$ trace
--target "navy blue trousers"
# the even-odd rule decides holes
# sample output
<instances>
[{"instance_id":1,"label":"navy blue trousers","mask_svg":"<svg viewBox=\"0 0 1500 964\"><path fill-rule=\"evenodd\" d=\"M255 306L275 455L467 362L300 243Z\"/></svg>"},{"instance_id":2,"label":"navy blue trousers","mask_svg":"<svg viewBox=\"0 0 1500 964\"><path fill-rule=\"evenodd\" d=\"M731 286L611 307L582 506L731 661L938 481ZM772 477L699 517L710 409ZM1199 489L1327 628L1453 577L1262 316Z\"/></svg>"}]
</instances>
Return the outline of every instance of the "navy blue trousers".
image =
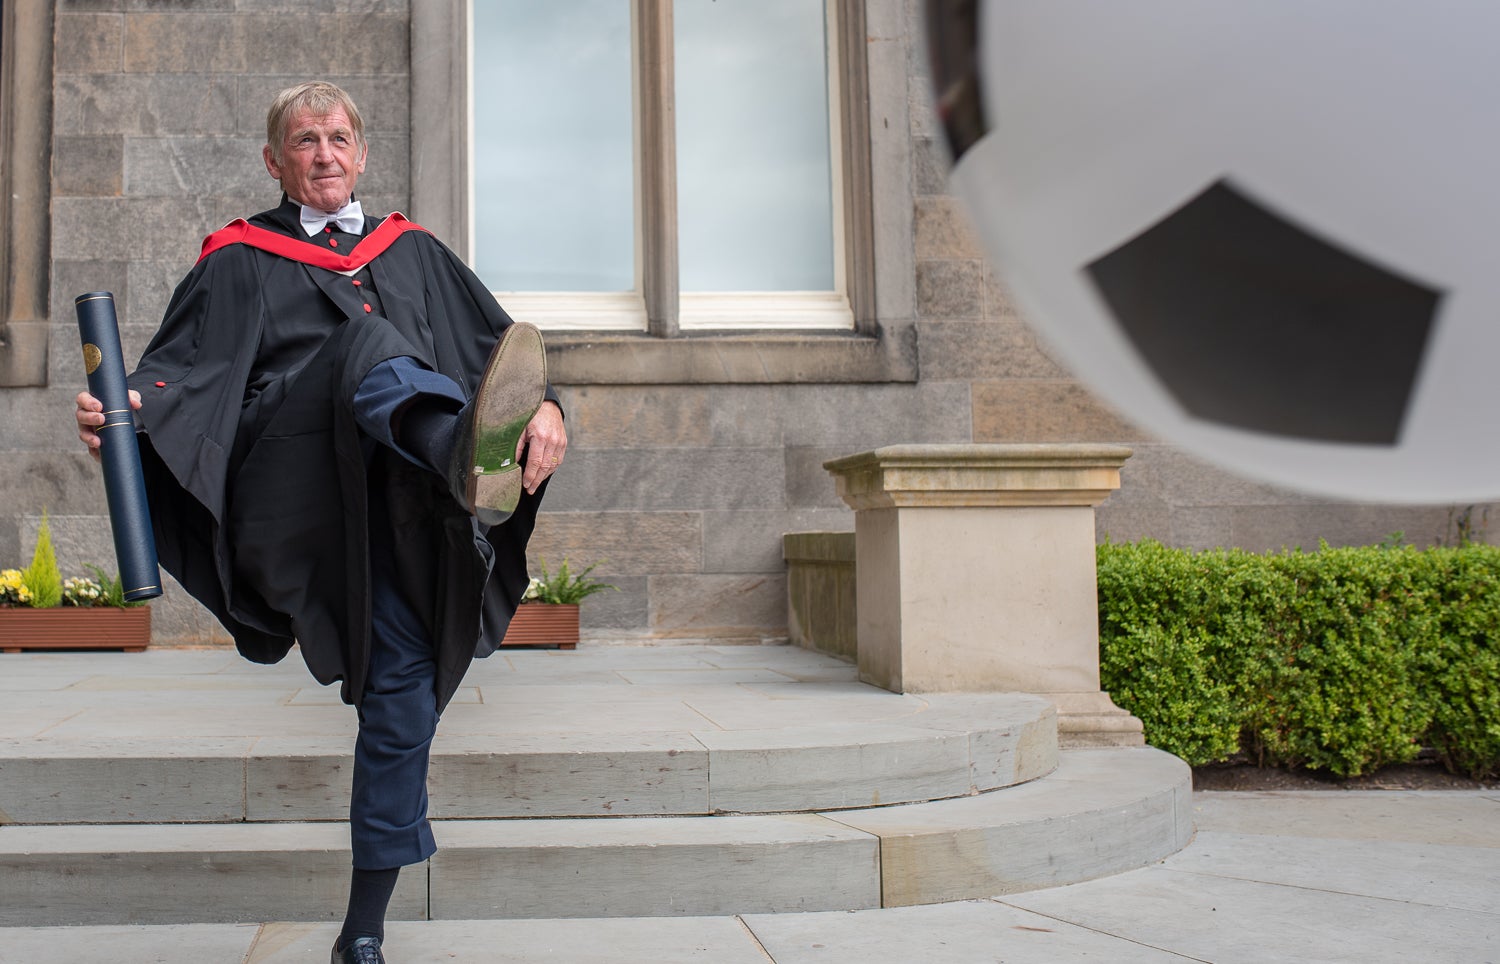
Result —
<instances>
[{"instance_id":1,"label":"navy blue trousers","mask_svg":"<svg viewBox=\"0 0 1500 964\"><path fill-rule=\"evenodd\" d=\"M391 544L384 497L371 497L371 647L368 672L360 706L350 809L352 865L359 870L381 870L425 861L437 850L428 820L427 779L430 747L438 722L435 687L435 646L396 578L395 555L401 548ZM425 369L409 358L395 358L375 366L361 383L354 397L355 418L369 441L392 449L413 463L442 474L445 467L430 465L401 445L392 428L393 419L409 404L425 397L463 404L466 398L458 385L444 375Z\"/></svg>"}]
</instances>

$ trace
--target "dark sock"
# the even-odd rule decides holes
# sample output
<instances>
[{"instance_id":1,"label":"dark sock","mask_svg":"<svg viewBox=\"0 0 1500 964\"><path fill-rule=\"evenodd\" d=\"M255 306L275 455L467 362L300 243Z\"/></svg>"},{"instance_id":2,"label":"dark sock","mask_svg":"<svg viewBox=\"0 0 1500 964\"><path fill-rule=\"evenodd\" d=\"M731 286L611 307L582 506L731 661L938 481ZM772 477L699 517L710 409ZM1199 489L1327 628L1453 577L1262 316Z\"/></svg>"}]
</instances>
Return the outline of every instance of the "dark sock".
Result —
<instances>
[{"instance_id":1,"label":"dark sock","mask_svg":"<svg viewBox=\"0 0 1500 964\"><path fill-rule=\"evenodd\" d=\"M387 907L396 883L400 867L381 870L353 869L346 917L337 945L341 950L351 941L360 937L375 937L384 940L384 924Z\"/></svg>"},{"instance_id":2,"label":"dark sock","mask_svg":"<svg viewBox=\"0 0 1500 964\"><path fill-rule=\"evenodd\" d=\"M462 409L455 401L439 398L422 398L414 402L401 412L396 438L406 450L420 459L429 469L446 477L454 449L458 412Z\"/></svg>"}]
</instances>

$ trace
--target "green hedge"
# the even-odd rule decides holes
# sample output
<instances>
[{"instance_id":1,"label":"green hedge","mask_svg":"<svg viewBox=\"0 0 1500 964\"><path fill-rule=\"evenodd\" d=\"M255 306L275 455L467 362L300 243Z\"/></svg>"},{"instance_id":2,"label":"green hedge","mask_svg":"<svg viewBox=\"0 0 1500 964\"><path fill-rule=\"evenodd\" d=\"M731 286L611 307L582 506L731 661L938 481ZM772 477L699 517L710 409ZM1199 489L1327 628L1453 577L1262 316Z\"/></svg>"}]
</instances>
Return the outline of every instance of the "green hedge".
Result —
<instances>
[{"instance_id":1,"label":"green hedge","mask_svg":"<svg viewBox=\"0 0 1500 964\"><path fill-rule=\"evenodd\" d=\"M1148 541L1098 547L1101 682L1117 703L1143 720L1147 742L1197 764L1226 760L1242 752L1259 763L1304 767L1350 777L1412 758L1429 746L1450 770L1480 779L1500 774L1500 548L1480 545L1431 549L1367 547L1258 555L1238 550L1188 551Z\"/></svg>"}]
</instances>

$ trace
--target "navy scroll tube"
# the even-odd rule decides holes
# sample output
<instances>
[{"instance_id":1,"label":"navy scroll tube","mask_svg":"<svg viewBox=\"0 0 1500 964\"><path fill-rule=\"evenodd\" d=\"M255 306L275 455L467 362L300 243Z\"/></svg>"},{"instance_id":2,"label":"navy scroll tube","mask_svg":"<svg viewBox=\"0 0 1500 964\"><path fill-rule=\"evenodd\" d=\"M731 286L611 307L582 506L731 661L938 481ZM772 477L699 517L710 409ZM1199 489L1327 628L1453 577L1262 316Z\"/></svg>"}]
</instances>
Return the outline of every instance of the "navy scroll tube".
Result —
<instances>
[{"instance_id":1,"label":"navy scroll tube","mask_svg":"<svg viewBox=\"0 0 1500 964\"><path fill-rule=\"evenodd\" d=\"M83 349L89 392L102 402L106 421L97 431L101 440L100 453L120 579L126 601L141 601L162 595L161 580L128 388L113 297L111 292L91 292L76 297L75 303Z\"/></svg>"}]
</instances>

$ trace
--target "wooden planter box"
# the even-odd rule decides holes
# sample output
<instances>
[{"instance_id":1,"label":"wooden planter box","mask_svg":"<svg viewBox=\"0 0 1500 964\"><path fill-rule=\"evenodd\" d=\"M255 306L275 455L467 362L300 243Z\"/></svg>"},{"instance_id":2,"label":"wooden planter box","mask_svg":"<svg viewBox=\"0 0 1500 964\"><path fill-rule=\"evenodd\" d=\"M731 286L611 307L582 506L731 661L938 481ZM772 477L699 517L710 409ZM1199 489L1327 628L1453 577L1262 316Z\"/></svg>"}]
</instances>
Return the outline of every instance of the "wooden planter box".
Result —
<instances>
[{"instance_id":1,"label":"wooden planter box","mask_svg":"<svg viewBox=\"0 0 1500 964\"><path fill-rule=\"evenodd\" d=\"M563 649L575 649L579 640L579 606L528 602L520 605L510 623L501 646L553 646Z\"/></svg>"},{"instance_id":2,"label":"wooden planter box","mask_svg":"<svg viewBox=\"0 0 1500 964\"><path fill-rule=\"evenodd\" d=\"M40 609L21 607L0 607L0 652L12 653L28 650L79 649L107 649L141 652L149 645L151 635L150 606L125 608L99 607L59 607Z\"/></svg>"}]
</instances>

